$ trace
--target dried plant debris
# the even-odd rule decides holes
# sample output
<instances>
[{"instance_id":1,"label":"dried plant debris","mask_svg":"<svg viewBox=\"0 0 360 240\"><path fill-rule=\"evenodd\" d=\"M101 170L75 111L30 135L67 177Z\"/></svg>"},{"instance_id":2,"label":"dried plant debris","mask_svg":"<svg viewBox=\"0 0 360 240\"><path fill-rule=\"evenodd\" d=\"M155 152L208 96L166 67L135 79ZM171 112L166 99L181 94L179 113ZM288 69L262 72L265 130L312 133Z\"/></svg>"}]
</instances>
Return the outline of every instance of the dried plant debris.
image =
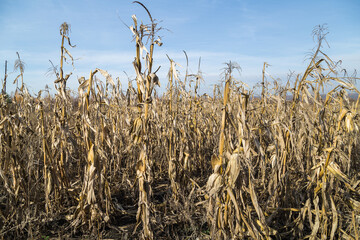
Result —
<instances>
[{"instance_id":1,"label":"dried plant debris","mask_svg":"<svg viewBox=\"0 0 360 240\"><path fill-rule=\"evenodd\" d=\"M63 73L63 65L68 58L73 62L73 58L66 46L70 46L70 26L64 22L60 29L62 44L59 70L52 64L57 78L55 82L57 93L52 97L46 89L35 96L30 95L25 85L24 64L19 55L14 67L21 71L14 84L21 78L21 85L13 96L1 93L0 104L0 239L93 239L97 238L108 239L360 239L360 193L359 96L351 97L359 93L354 83L356 77L342 74L338 64L323 52L321 46L325 36L323 27L313 31L318 44L303 74L295 75L284 86L269 75L270 64L264 63L260 89L250 89L236 77L241 68L233 61L225 65L223 82L214 87L213 96L197 94L203 77L199 66L198 73L181 75L181 68L169 57L169 69L167 91L160 97L155 90L160 83L153 57L154 49L162 44L156 33L161 29L146 7L135 2L147 11L151 23L143 25L134 14L131 29L135 41L136 55L133 63L136 79L129 82L125 95L119 80L102 69L89 70L90 75L79 78L78 93L74 95L65 85L71 73ZM325 95L321 95L323 88L328 89Z\"/></svg>"}]
</instances>

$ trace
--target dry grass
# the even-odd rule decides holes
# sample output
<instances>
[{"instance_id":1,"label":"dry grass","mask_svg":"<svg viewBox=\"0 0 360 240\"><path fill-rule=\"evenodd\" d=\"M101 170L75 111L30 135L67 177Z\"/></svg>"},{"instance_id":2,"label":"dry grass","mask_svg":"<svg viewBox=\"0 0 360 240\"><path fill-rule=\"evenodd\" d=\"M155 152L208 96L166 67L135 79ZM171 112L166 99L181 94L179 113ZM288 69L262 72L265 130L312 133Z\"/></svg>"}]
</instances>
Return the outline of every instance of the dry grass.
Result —
<instances>
[{"instance_id":1,"label":"dry grass","mask_svg":"<svg viewBox=\"0 0 360 240\"><path fill-rule=\"evenodd\" d=\"M182 79L176 69L176 64L170 57L169 86L163 97L158 97L154 87L159 84L152 58L155 45L162 45L156 34L159 29L148 11L151 23L138 25L137 20L133 15L134 26L130 27L134 36L136 47L134 66L136 74L136 89L130 84L124 95L119 82L115 83L107 71L99 69L91 71L88 79L80 78L77 96L71 96L65 82L71 74L64 75L62 67L65 56L72 57L64 45L65 38L70 43L68 25L62 25L60 31L62 38L60 68L56 82L57 95L52 96L39 92L38 96L30 96L22 82L13 99L3 92L0 102L0 239L81 238L150 239L359 239L360 211L360 193L359 98L353 101L347 96L352 92L359 93L353 83L355 78L340 74L338 66L320 48L325 35L321 28L314 32L319 42L303 74L296 75L293 85L290 80L283 87L277 82L270 83L265 75L265 62L261 86L261 99L254 96L254 89L247 89L244 84L235 78L237 65L231 62L226 65L224 90L217 86L212 97L197 95L202 73L188 74ZM333 87L323 99L320 95L321 90L331 83ZM20 67L22 80L25 70Z\"/></svg>"}]
</instances>

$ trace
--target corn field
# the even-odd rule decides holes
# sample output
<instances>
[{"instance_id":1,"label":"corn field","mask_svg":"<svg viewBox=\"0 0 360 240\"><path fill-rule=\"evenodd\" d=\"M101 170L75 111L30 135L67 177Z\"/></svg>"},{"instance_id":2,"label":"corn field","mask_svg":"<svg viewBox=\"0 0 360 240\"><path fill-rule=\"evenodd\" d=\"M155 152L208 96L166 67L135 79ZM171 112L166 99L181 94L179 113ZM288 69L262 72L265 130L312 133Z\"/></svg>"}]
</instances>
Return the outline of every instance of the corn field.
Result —
<instances>
[{"instance_id":1,"label":"corn field","mask_svg":"<svg viewBox=\"0 0 360 240\"><path fill-rule=\"evenodd\" d=\"M157 92L160 83L153 54L163 44L157 34L160 28L146 7L137 1L147 12L151 23L143 24L133 15L130 28L135 44L133 65L136 76L134 83L130 80L126 89L106 71L101 69L89 69L89 75L78 78L79 84L76 95L66 86L71 73L62 72L65 61L72 62L69 25L65 23L60 26L61 52L59 69L54 68L56 94L52 95L46 89L33 96L24 85L26 74L19 53L16 65L20 73L13 83L20 84L13 96L6 94L6 74L3 83L0 106L0 239L354 239L358 240L360 232L360 198L359 91L355 86L356 76L349 76L339 65L323 52L321 47L326 35L321 27L314 30L317 44L306 68L302 73L280 82L265 74L267 63L262 66L263 76L256 88L251 89L236 78L240 66L231 61L225 64L222 83L215 85L213 93L199 95L198 90L202 80L202 73L180 73L176 62L169 56L168 82L165 93L160 96Z\"/></svg>"}]
</instances>

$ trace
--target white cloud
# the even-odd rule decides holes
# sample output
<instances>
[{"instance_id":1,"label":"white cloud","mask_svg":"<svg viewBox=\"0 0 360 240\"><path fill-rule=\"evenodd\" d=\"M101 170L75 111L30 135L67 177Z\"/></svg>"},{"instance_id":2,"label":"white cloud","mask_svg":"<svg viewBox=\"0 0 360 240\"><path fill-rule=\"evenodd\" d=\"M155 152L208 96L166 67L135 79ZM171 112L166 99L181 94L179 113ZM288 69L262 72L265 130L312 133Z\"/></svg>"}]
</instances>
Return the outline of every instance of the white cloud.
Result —
<instances>
[{"instance_id":1,"label":"white cloud","mask_svg":"<svg viewBox=\"0 0 360 240\"><path fill-rule=\"evenodd\" d=\"M231 52L203 51L187 51L189 62L189 73L196 73L198 69L198 61L201 56L201 68L205 81L203 88L206 91L210 91L213 84L218 82L221 78L221 73L224 66L223 63L230 60L235 61L242 67L242 71L238 78L252 86L261 80L261 74L264 61L272 65L266 70L275 78L280 77L285 81L290 69L301 75L306 68L307 62L304 55L294 55L273 57L269 56L264 57L238 54ZM106 51L69 49L75 59L75 70L69 65L65 65L65 72L73 71L73 75L69 80L68 86L74 89L77 89L77 77L83 76L87 77L92 69L101 68L108 71L114 78L119 77L126 88L127 84L127 78L123 72L125 70L132 80L135 76L132 64L135 53L134 51ZM25 83L36 91L43 88L47 83L51 88L53 85L54 77L45 76L50 64L47 59L51 59L55 65L59 64L59 51L41 52L36 52L26 51L21 53L22 58L26 64L24 79ZM185 75L186 67L186 59L183 52L163 49L155 49L154 62L154 70L160 65L161 69L158 74L163 88L167 86L167 73L169 69L169 61L166 54L176 62L182 66L178 68L182 77ZM344 67L351 71L355 68L359 70L360 62L360 51L355 51L352 53L330 56L335 60L342 59ZM7 50L0 50L0 61L4 62L7 55L9 73L17 57L15 52ZM14 78L15 73L8 78L10 79ZM4 69L0 69L0 76L2 72Z\"/></svg>"}]
</instances>

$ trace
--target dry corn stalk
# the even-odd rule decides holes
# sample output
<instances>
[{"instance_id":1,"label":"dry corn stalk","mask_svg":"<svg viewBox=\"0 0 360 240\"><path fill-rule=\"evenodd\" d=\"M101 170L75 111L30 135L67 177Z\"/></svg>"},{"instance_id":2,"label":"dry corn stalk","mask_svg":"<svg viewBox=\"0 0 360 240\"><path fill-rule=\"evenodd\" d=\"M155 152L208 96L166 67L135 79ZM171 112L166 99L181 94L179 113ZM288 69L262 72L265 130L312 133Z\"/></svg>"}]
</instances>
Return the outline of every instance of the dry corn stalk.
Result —
<instances>
[{"instance_id":1,"label":"dry corn stalk","mask_svg":"<svg viewBox=\"0 0 360 240\"><path fill-rule=\"evenodd\" d=\"M150 222L149 199L149 186L146 180L145 179L147 159L145 146L141 151L139 160L136 166L137 179L139 183L139 194L138 209L136 217L138 222L141 220L143 227L142 237L145 239L152 239L153 235L152 231L150 227ZM135 228L134 232L137 229Z\"/></svg>"},{"instance_id":2,"label":"dry corn stalk","mask_svg":"<svg viewBox=\"0 0 360 240\"><path fill-rule=\"evenodd\" d=\"M132 128L135 135L134 145L135 144L143 145L142 151L139 157L137 170L139 185L139 201L137 219L138 223L142 221L142 235L144 239L153 239L153 235L151 227L150 214L150 207L151 187L152 175L151 171L153 162L150 155L148 157L149 149L149 107L152 102L152 94L155 85L159 85L159 80L156 75L156 71L152 73L154 44L161 46L162 44L160 38L155 39L158 29L156 24L147 8L141 3L137 1L133 2L142 6L148 14L151 22L150 25L146 25L142 24L139 26L135 15L132 16L134 26L129 27L135 37L136 45L136 57L133 63L136 75L138 104L138 111L139 117L134 122ZM150 40L150 51L147 50L143 41L144 36ZM142 71L142 64L141 57L144 51L146 52L146 57L144 65L146 69Z\"/></svg>"}]
</instances>

